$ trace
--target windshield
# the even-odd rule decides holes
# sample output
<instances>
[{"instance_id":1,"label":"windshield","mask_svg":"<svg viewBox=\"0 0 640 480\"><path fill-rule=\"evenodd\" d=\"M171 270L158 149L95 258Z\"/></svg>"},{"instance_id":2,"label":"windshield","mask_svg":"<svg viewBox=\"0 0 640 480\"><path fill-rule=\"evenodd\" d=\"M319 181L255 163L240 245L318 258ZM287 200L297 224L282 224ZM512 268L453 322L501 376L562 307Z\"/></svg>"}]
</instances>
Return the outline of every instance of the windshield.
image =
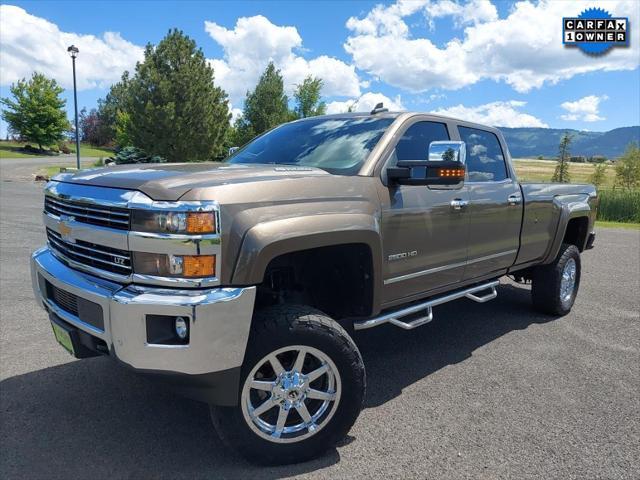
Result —
<instances>
[{"instance_id":1,"label":"windshield","mask_svg":"<svg viewBox=\"0 0 640 480\"><path fill-rule=\"evenodd\" d=\"M320 117L282 125L253 140L230 158L229 163L248 163L293 165L320 168L334 174L345 175L356 175L366 159L394 118L355 117L351 118L320 118Z\"/></svg>"}]
</instances>

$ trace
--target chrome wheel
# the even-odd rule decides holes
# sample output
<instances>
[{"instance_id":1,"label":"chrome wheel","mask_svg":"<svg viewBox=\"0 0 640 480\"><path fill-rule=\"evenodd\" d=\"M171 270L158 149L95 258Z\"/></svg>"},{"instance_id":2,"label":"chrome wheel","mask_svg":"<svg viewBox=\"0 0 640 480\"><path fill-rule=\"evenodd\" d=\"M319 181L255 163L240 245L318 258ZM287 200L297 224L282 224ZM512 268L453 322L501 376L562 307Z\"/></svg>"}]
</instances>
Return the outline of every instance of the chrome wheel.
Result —
<instances>
[{"instance_id":1,"label":"chrome wheel","mask_svg":"<svg viewBox=\"0 0 640 480\"><path fill-rule=\"evenodd\" d=\"M298 345L285 347L271 353L260 360L247 377L243 386L241 397L241 407L244 419L253 431L263 438L276 443L289 443L301 441L317 433L328 423L335 412L340 401L341 389L341 378L333 361L325 354L316 348Z\"/></svg>"},{"instance_id":2,"label":"chrome wheel","mask_svg":"<svg viewBox=\"0 0 640 480\"><path fill-rule=\"evenodd\" d=\"M575 260L571 257L566 263L563 269L562 274L560 289L560 298L562 302L566 302L570 300L575 288L577 268Z\"/></svg>"}]
</instances>

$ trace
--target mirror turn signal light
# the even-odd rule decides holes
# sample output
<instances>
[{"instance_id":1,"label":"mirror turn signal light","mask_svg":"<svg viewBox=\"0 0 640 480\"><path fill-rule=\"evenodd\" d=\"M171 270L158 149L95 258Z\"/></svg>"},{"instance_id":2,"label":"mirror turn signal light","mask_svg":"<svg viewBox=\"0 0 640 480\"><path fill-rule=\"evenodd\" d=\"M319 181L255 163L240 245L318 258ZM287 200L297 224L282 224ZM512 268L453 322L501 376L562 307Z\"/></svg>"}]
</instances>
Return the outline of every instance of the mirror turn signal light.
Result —
<instances>
[{"instance_id":1,"label":"mirror turn signal light","mask_svg":"<svg viewBox=\"0 0 640 480\"><path fill-rule=\"evenodd\" d=\"M465 169L452 169L440 168L438 171L438 176L441 177L453 177L464 178L465 173Z\"/></svg>"},{"instance_id":2,"label":"mirror turn signal light","mask_svg":"<svg viewBox=\"0 0 640 480\"><path fill-rule=\"evenodd\" d=\"M216 259L215 255L207 255L203 256L182 256L182 275L185 277L210 277L215 275Z\"/></svg>"},{"instance_id":3,"label":"mirror turn signal light","mask_svg":"<svg viewBox=\"0 0 640 480\"><path fill-rule=\"evenodd\" d=\"M209 233L216 232L215 214L212 212L192 212L187 214L186 223L186 232L191 233Z\"/></svg>"}]
</instances>

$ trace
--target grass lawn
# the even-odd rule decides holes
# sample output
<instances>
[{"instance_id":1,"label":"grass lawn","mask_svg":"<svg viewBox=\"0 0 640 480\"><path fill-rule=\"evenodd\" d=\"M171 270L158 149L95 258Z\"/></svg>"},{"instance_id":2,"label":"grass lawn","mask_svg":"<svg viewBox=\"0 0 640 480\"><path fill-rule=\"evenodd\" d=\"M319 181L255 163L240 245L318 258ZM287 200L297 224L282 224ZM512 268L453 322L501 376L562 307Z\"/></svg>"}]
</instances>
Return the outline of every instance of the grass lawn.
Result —
<instances>
[{"instance_id":1,"label":"grass lawn","mask_svg":"<svg viewBox=\"0 0 640 480\"><path fill-rule=\"evenodd\" d=\"M0 141L0 158L27 158L47 156L59 156L64 159L67 155L61 154L57 155L52 152L45 151L45 153L27 153L21 150L25 143L20 142L8 141ZM114 152L106 149L93 147L87 144L81 144L80 149L80 153L82 157L102 157L106 158L114 155ZM68 144L73 154L75 154L75 144Z\"/></svg>"},{"instance_id":2,"label":"grass lawn","mask_svg":"<svg viewBox=\"0 0 640 480\"><path fill-rule=\"evenodd\" d=\"M627 229L640 230L640 223L628 223L618 222L602 221L598 220L596 223L596 227L609 228L618 228Z\"/></svg>"},{"instance_id":3,"label":"grass lawn","mask_svg":"<svg viewBox=\"0 0 640 480\"><path fill-rule=\"evenodd\" d=\"M529 182L550 182L556 166L558 162L551 160L514 159L514 166L520 181ZM592 174L595 168L595 164L583 163L569 163L569 173L571 183L589 183L589 178ZM615 173L613 165L607 165L604 181L600 188L612 187L615 179Z\"/></svg>"}]
</instances>

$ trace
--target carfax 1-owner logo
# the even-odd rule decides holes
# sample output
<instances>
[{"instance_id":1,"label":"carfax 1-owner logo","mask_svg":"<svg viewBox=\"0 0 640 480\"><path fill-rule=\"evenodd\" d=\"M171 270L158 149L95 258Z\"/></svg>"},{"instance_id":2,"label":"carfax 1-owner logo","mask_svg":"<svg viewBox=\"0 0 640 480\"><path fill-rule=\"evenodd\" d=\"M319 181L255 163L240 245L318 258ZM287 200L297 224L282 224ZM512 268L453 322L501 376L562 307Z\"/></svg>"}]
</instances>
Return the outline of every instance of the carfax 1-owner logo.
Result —
<instances>
[{"instance_id":1,"label":"carfax 1-owner logo","mask_svg":"<svg viewBox=\"0 0 640 480\"><path fill-rule=\"evenodd\" d=\"M628 17L614 17L608 12L600 8L592 8L584 11L577 17L563 17L563 45L576 46L586 53L596 55L604 54L613 47L628 46L629 42Z\"/></svg>"}]
</instances>

